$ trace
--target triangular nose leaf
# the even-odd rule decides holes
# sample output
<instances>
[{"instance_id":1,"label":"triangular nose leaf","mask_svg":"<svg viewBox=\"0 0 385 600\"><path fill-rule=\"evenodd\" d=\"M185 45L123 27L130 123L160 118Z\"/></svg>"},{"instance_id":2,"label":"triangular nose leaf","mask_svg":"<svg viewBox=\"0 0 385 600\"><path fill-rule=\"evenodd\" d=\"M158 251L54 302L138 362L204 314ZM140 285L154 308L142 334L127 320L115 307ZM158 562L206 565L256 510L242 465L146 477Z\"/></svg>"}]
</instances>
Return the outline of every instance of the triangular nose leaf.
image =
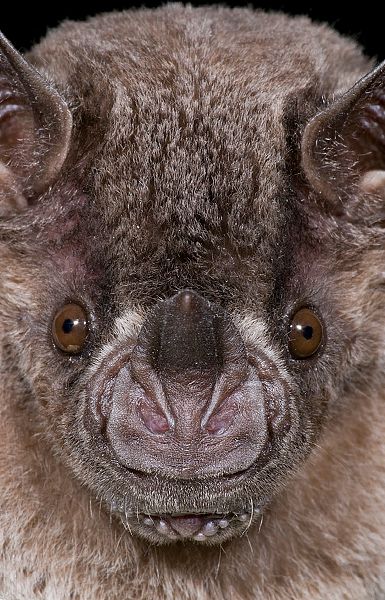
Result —
<instances>
[{"instance_id":1,"label":"triangular nose leaf","mask_svg":"<svg viewBox=\"0 0 385 600\"><path fill-rule=\"evenodd\" d=\"M212 308L209 302L193 292L188 290L180 293L165 302L163 306L162 325L160 331L160 345L157 360L157 367L160 372L189 370L205 371L212 370L219 373L222 363L221 345L218 336L221 319Z\"/></svg>"}]
</instances>

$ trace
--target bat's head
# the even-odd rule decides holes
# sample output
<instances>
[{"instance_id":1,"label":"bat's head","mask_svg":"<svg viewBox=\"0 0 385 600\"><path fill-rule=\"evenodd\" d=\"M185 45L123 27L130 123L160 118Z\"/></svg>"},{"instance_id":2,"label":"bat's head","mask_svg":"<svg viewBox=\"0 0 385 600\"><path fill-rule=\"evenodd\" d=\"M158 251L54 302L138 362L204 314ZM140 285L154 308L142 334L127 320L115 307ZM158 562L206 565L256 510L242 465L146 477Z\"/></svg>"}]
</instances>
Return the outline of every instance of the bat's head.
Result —
<instances>
[{"instance_id":1,"label":"bat's head","mask_svg":"<svg viewBox=\"0 0 385 600\"><path fill-rule=\"evenodd\" d=\"M32 53L29 64L1 38L0 65L0 299L2 360L5 372L22 386L35 425L57 456L93 494L134 533L159 544L182 539L217 544L245 530L301 467L332 416L343 420L350 388L368 394L381 371L384 273L383 227L385 194L385 69L381 67L344 94L370 67L354 44L311 22L247 11L201 10L172 6L158 10L100 17L83 25L67 24L52 34Z\"/></svg>"}]
</instances>

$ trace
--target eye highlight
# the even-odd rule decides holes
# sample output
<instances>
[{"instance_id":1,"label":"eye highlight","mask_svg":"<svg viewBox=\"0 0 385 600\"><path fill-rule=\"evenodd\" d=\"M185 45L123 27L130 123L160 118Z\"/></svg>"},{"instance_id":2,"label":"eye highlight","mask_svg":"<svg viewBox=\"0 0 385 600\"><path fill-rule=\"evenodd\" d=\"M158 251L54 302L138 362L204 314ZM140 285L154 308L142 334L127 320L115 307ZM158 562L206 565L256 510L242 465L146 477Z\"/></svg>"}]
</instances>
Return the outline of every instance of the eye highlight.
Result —
<instances>
[{"instance_id":1,"label":"eye highlight","mask_svg":"<svg viewBox=\"0 0 385 600\"><path fill-rule=\"evenodd\" d=\"M85 310L79 305L73 303L64 305L56 314L52 323L52 334L55 345L61 350L70 354L77 354L81 352L85 343L89 332L87 316Z\"/></svg>"},{"instance_id":2,"label":"eye highlight","mask_svg":"<svg viewBox=\"0 0 385 600\"><path fill-rule=\"evenodd\" d=\"M289 350L292 356L297 359L305 359L314 355L318 350L323 340L324 335L322 323L315 313L310 308L302 308L296 312L292 318L289 329L289 338L288 342Z\"/></svg>"}]
</instances>

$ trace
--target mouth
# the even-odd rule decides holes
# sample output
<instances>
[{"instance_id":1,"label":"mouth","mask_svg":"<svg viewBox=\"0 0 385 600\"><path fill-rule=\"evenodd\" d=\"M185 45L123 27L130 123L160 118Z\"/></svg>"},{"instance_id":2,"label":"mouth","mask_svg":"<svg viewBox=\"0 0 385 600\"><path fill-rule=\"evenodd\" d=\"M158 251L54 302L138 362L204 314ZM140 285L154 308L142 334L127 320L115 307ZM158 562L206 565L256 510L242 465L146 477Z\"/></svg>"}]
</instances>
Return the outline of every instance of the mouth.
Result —
<instances>
[{"instance_id":1,"label":"mouth","mask_svg":"<svg viewBox=\"0 0 385 600\"><path fill-rule=\"evenodd\" d=\"M242 531L247 530L253 520L254 516L259 515L258 509L252 514L248 512L220 514L165 514L161 515L147 514L142 513L138 515L138 520L144 530L144 534L149 537L158 534L163 541L193 540L197 542L217 542L216 538L221 539L228 536L229 532L234 536L235 530Z\"/></svg>"}]
</instances>

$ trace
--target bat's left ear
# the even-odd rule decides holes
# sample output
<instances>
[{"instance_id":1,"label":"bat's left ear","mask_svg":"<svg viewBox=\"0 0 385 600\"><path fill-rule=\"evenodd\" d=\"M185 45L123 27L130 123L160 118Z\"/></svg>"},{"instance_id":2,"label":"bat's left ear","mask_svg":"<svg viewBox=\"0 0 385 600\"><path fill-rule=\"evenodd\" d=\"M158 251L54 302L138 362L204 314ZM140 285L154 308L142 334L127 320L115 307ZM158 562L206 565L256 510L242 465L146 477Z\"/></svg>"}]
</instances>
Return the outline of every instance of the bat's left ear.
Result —
<instances>
[{"instance_id":1,"label":"bat's left ear","mask_svg":"<svg viewBox=\"0 0 385 600\"><path fill-rule=\"evenodd\" d=\"M59 94L15 49L0 32L0 180L1 190L7 190L10 196L14 192L13 204L23 204L23 198L30 199L42 194L55 180L66 158L71 134L72 122L71 114L66 104ZM1 200L4 201L4 194L0 190Z\"/></svg>"},{"instance_id":2,"label":"bat's left ear","mask_svg":"<svg viewBox=\"0 0 385 600\"><path fill-rule=\"evenodd\" d=\"M365 192L381 196L385 199L385 61L362 79L344 95L338 99L322 112L315 116L306 126L302 140L302 164L305 175L312 188L316 190L323 201L331 212L344 212L353 198Z\"/></svg>"}]
</instances>

